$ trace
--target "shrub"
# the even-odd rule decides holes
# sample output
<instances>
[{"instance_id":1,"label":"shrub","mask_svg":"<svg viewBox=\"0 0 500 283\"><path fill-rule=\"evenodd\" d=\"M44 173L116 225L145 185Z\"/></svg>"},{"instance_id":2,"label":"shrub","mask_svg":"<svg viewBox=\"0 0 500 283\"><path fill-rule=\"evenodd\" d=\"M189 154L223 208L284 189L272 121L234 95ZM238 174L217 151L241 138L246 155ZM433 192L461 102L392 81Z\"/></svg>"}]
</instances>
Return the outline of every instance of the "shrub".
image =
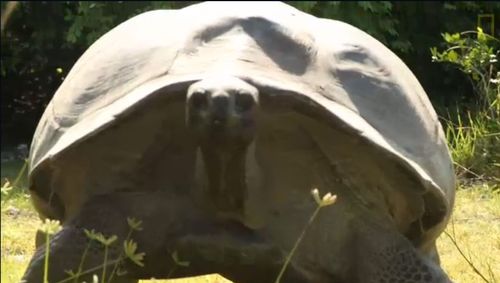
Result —
<instances>
[{"instance_id":1,"label":"shrub","mask_svg":"<svg viewBox=\"0 0 500 283\"><path fill-rule=\"evenodd\" d=\"M469 177L485 179L493 179L497 181L500 176L500 100L499 92L500 86L500 71L498 67L498 60L500 41L493 37L483 32L481 28L477 28L477 31L469 31L452 34L446 33L442 34L447 49L439 53L436 47L431 48L432 57L433 61L451 64L461 70L474 86L475 102L469 103L457 106L453 114L448 111L448 117L442 117L445 123L446 133L451 153L455 163L457 172L459 177Z\"/></svg>"}]
</instances>

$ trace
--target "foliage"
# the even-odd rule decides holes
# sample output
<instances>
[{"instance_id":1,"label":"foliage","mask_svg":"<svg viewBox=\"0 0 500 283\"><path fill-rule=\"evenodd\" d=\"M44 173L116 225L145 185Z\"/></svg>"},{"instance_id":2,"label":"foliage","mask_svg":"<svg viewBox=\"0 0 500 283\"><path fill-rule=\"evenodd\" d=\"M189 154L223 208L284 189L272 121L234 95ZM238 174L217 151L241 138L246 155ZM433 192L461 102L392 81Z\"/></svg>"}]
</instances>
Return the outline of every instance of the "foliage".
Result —
<instances>
[{"instance_id":1,"label":"foliage","mask_svg":"<svg viewBox=\"0 0 500 283\"><path fill-rule=\"evenodd\" d=\"M498 81L500 78L500 70L498 67L498 57L500 53L500 40L484 33L482 29L478 27L477 32L469 31L451 34L445 32L442 36L449 47L442 52L438 52L436 47L431 48L432 59L436 62L448 62L453 64L470 77L475 87L475 92L482 110L490 112L493 118L498 117L500 104L494 102L497 98L500 85Z\"/></svg>"},{"instance_id":2,"label":"foliage","mask_svg":"<svg viewBox=\"0 0 500 283\"><path fill-rule=\"evenodd\" d=\"M495 38L484 33L480 27L477 30L451 34L447 33L442 34L447 49L439 53L436 47L431 48L432 59L436 62L449 63L461 70L469 79L474 87L476 98L472 105L462 105L462 108L469 108L464 111L457 106L457 111L454 115L448 114L448 119L445 119L447 137L449 141L452 156L457 165L457 170L461 176L468 175L474 177L482 177L486 174L494 178L500 178L500 71L498 67L498 57L500 53L500 41Z\"/></svg>"},{"instance_id":3,"label":"foliage","mask_svg":"<svg viewBox=\"0 0 500 283\"><path fill-rule=\"evenodd\" d=\"M392 16L393 4L389 1L305 1L291 1L288 3L303 11L314 15L320 17L338 20L352 24L376 38L393 49L403 52L408 52L411 48L411 44L406 38L401 38L397 27L400 20Z\"/></svg>"},{"instance_id":4,"label":"foliage","mask_svg":"<svg viewBox=\"0 0 500 283\"><path fill-rule=\"evenodd\" d=\"M1 99L2 115L2 145L8 133L10 139L18 136L18 141L24 141L28 139L22 133L32 135L37 121L51 97L64 78L64 73L58 73L56 68L69 69L84 48L76 46L66 47L62 29L67 25L63 18L65 7L75 4L61 2L57 5L44 2L20 2L10 18L2 35L1 48L1 57L2 95Z\"/></svg>"},{"instance_id":5,"label":"foliage","mask_svg":"<svg viewBox=\"0 0 500 283\"><path fill-rule=\"evenodd\" d=\"M412 51L406 54L399 54L415 74L429 95L435 107L449 107L465 101L471 101L475 99L471 85L468 81L463 79L463 74L457 69L445 64L435 64L429 60L429 47L441 45L442 39L439 33L446 31L453 33L465 30L474 30L478 24L478 16L482 14L500 14L500 3L492 1L460 1L436 2L415 1L411 2L395 2L395 14L400 20L400 34L412 43ZM479 23L486 28L486 23ZM496 29L497 38L500 30Z\"/></svg>"},{"instance_id":6,"label":"foliage","mask_svg":"<svg viewBox=\"0 0 500 283\"><path fill-rule=\"evenodd\" d=\"M11 181L6 177L3 184L1 186L1 202L2 204L6 201L13 195L11 191L19 191L21 187L22 182L22 178L25 177L28 165L28 160L24 160L23 164L21 168L17 174L13 182L11 184Z\"/></svg>"},{"instance_id":7,"label":"foliage","mask_svg":"<svg viewBox=\"0 0 500 283\"><path fill-rule=\"evenodd\" d=\"M115 275L125 274L125 271L121 270L120 268L124 261L127 259L139 266L144 266L143 260L145 253L137 253L137 243L131 239L132 232L142 230L142 222L133 218L127 218L127 222L129 225L129 231L123 242L123 250L117 258L113 259L108 259L108 252L110 247L115 243L118 238L115 234L107 237L101 233L84 229L85 234L89 240L89 241L81 257L81 261L77 271L69 270L65 272L70 276L56 283L61 283L73 281L76 282L82 275L93 274L93 282L98 283L112 282ZM90 247L93 242L97 242L104 247L104 254L103 263L100 265L83 271L82 268ZM61 229L58 222L46 220L45 224L40 228L46 233L44 276L44 282L47 283L48 269L50 265L49 258L49 246L50 235ZM108 277L106 272L108 266L114 267ZM101 274L99 277L95 272L101 269Z\"/></svg>"},{"instance_id":8,"label":"foliage","mask_svg":"<svg viewBox=\"0 0 500 283\"><path fill-rule=\"evenodd\" d=\"M66 32L66 42L71 45L89 46L101 36L119 24L139 14L150 10L163 9L177 9L185 6L190 2L173 2L143 1L130 1L103 2L87 1L89 2L77 2L75 9L66 9L64 17L65 21L71 24Z\"/></svg>"},{"instance_id":9,"label":"foliage","mask_svg":"<svg viewBox=\"0 0 500 283\"><path fill-rule=\"evenodd\" d=\"M459 179L464 177L471 178L475 178L487 180L492 179L498 182L500 177L500 122L496 119L492 119L484 112L480 112L474 115L467 111L466 116L458 114L454 116L448 113L448 119L442 118L445 120L446 136L448 140L451 154L456 166L456 171Z\"/></svg>"}]
</instances>

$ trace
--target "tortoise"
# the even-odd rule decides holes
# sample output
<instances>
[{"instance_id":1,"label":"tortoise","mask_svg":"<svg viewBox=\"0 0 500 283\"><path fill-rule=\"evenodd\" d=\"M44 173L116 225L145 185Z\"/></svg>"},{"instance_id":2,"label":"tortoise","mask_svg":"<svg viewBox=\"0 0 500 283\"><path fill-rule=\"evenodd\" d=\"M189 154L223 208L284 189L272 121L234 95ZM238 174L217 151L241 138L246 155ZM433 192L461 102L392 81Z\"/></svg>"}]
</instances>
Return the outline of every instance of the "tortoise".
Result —
<instances>
[{"instance_id":1,"label":"tortoise","mask_svg":"<svg viewBox=\"0 0 500 283\"><path fill-rule=\"evenodd\" d=\"M77 61L47 107L35 132L30 151L29 188L34 206L42 218L61 220L63 228L50 241L49 281L55 282L66 277L65 271L77 268L89 239L83 231L92 229L124 240L129 229L126 218L131 217L142 220L143 230L135 232L133 238L144 253L144 268L127 260L122 267L126 274L114 277L112 282L136 282L142 278L179 278L216 272L235 282L273 282L291 249L317 205L310 196L311 189L317 188L321 194L331 192L339 197L334 205L323 208L306 232L283 277L284 282L451 282L441 266L435 243L450 218L454 201L455 180L451 158L439 120L424 90L407 66L383 44L359 29L343 22L315 17L280 2L228 3L206 2L175 10L156 10L143 13L126 21L99 38ZM40 282L43 272L45 243L37 240L37 249L24 276L25 282ZM82 266L85 271L102 263L103 249L94 245ZM190 264L181 267L171 258L174 254ZM121 251L111 248L108 258L116 258Z\"/></svg>"}]
</instances>

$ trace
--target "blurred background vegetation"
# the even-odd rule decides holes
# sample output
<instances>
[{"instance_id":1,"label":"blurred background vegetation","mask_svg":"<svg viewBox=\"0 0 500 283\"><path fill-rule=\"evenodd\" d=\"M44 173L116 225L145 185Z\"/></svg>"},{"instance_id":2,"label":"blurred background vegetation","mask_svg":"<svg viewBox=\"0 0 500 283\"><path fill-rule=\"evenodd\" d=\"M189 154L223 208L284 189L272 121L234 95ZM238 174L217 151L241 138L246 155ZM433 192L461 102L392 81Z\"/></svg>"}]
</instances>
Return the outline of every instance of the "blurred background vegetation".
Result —
<instances>
[{"instance_id":1,"label":"blurred background vegetation","mask_svg":"<svg viewBox=\"0 0 500 283\"><path fill-rule=\"evenodd\" d=\"M378 1L341 2L337 1L292 1L291 5L316 16L345 21L367 32L385 44L404 60L420 81L441 117L452 147L458 147L453 157L460 163L459 172L464 175L481 175L483 171L489 176L499 176L498 145L498 131L498 88L496 83L498 68L494 59L498 56L498 23L500 15L500 2L453 1L443 2L426 1L400 2ZM177 9L196 3L188 1L157 2L153 1L75 2L2 2L1 80L1 108L2 147L22 143L29 144L38 121L52 96L78 58L99 37L120 23L142 12L154 9ZM482 33L486 40L478 41L477 26L482 27ZM496 104L497 108L488 112L484 109ZM9 6L14 7L6 21ZM480 69L479 75L469 70ZM479 136L487 141L476 142ZM489 98L484 107L485 96ZM462 33L470 30L477 33Z\"/></svg>"}]
</instances>

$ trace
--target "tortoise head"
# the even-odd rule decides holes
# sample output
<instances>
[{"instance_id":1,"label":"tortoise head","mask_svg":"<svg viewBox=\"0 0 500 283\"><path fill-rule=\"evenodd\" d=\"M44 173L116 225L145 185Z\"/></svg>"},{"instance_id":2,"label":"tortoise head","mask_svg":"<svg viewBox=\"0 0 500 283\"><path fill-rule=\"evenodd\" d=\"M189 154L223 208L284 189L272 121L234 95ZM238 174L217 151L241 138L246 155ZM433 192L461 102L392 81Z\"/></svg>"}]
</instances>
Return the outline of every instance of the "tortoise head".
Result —
<instances>
[{"instance_id":1,"label":"tortoise head","mask_svg":"<svg viewBox=\"0 0 500 283\"><path fill-rule=\"evenodd\" d=\"M200 142L215 142L220 146L228 146L240 144L249 144L253 139L256 128L256 117L259 100L259 94L257 88L235 77L217 77L199 81L190 86L187 93L187 109L186 114L188 127L193 130Z\"/></svg>"}]
</instances>

